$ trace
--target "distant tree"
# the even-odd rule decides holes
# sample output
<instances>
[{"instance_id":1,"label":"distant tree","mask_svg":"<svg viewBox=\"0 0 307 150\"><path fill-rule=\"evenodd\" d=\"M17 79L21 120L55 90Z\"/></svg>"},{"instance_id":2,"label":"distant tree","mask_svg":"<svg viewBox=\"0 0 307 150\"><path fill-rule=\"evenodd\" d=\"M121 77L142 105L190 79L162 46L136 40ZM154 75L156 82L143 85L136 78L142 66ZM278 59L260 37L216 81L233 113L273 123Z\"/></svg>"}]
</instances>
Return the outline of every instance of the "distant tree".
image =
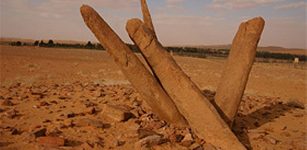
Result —
<instances>
[{"instance_id":1,"label":"distant tree","mask_svg":"<svg viewBox=\"0 0 307 150\"><path fill-rule=\"evenodd\" d=\"M40 47L46 46L46 45L42 39L39 44Z\"/></svg>"},{"instance_id":2,"label":"distant tree","mask_svg":"<svg viewBox=\"0 0 307 150\"><path fill-rule=\"evenodd\" d=\"M53 47L54 45L53 39L52 41L51 39L49 40L47 45L49 46L47 47Z\"/></svg>"},{"instance_id":3,"label":"distant tree","mask_svg":"<svg viewBox=\"0 0 307 150\"><path fill-rule=\"evenodd\" d=\"M13 46L22 46L22 42L18 41L16 42L11 42L10 45Z\"/></svg>"},{"instance_id":4,"label":"distant tree","mask_svg":"<svg viewBox=\"0 0 307 150\"><path fill-rule=\"evenodd\" d=\"M16 46L22 46L22 43L19 41L17 41L16 44Z\"/></svg>"},{"instance_id":5,"label":"distant tree","mask_svg":"<svg viewBox=\"0 0 307 150\"><path fill-rule=\"evenodd\" d=\"M85 46L85 48L90 49L91 49L95 48L95 44L94 46L89 40L88 42Z\"/></svg>"},{"instance_id":6,"label":"distant tree","mask_svg":"<svg viewBox=\"0 0 307 150\"><path fill-rule=\"evenodd\" d=\"M95 47L95 48L100 50L104 50L104 48L101 44L97 43Z\"/></svg>"},{"instance_id":7,"label":"distant tree","mask_svg":"<svg viewBox=\"0 0 307 150\"><path fill-rule=\"evenodd\" d=\"M33 45L35 46L39 46L39 42L40 41L36 40Z\"/></svg>"}]
</instances>

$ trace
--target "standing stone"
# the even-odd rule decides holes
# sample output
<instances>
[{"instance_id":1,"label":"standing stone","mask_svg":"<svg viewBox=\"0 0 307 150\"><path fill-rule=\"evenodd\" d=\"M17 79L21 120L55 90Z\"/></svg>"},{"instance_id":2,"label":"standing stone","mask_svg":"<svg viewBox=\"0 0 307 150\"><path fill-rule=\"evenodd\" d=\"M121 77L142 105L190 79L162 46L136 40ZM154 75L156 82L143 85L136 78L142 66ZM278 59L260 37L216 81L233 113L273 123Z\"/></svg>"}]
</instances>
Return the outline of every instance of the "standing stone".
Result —
<instances>
[{"instance_id":1,"label":"standing stone","mask_svg":"<svg viewBox=\"0 0 307 150\"><path fill-rule=\"evenodd\" d=\"M229 125L231 126L235 116L236 116L249 76L256 54L257 45L260 39L262 31L263 31L265 22L262 17L257 17L246 22L241 23L238 31L233 41L229 56L226 65L216 92L215 101L221 112L220 112Z\"/></svg>"}]
</instances>

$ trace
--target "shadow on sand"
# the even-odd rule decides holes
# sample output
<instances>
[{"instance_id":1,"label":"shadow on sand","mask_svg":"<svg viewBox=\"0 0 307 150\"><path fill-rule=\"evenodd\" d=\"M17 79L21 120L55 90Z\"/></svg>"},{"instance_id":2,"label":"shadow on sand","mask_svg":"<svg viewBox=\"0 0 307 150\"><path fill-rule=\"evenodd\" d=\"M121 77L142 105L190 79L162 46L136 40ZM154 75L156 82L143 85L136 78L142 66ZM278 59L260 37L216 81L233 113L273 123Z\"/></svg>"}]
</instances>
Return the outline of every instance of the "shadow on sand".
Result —
<instances>
[{"instance_id":1,"label":"shadow on sand","mask_svg":"<svg viewBox=\"0 0 307 150\"><path fill-rule=\"evenodd\" d=\"M249 140L249 138L247 134L248 130L259 128L261 126L265 124L273 121L281 116L283 116L288 112L293 109L304 109L304 107L299 104L294 103L296 102L284 103L279 101L273 100L272 100L264 106L250 113L247 114L243 112L249 110L239 110L239 111L236 118L235 119L232 129L235 134L236 134L238 138L248 149L252 149L251 144ZM203 90L203 92L204 96L210 100L215 107L217 107L214 101L215 92L213 91L207 90ZM253 104L258 105L257 102L252 101L252 98L244 99L244 97L242 101Z\"/></svg>"}]
</instances>

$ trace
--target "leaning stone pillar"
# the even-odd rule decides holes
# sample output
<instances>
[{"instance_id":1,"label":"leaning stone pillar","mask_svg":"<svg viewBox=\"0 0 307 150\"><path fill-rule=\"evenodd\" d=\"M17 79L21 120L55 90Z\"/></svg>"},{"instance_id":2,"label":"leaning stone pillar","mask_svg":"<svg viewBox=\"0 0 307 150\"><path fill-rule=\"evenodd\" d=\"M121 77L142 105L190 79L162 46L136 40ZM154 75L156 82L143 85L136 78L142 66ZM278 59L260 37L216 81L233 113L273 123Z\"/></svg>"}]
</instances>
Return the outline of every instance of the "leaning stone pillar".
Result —
<instances>
[{"instance_id":1,"label":"leaning stone pillar","mask_svg":"<svg viewBox=\"0 0 307 150\"><path fill-rule=\"evenodd\" d=\"M126 28L130 37L139 48L158 77L163 87L175 103L178 109L187 120L195 134L216 146L225 149L230 149L241 150L246 148L239 142L236 136L235 136L216 110L214 106L205 98L200 90L180 68L175 61L157 40L150 29L138 19L133 19L128 21Z\"/></svg>"},{"instance_id":2,"label":"leaning stone pillar","mask_svg":"<svg viewBox=\"0 0 307 150\"><path fill-rule=\"evenodd\" d=\"M215 101L225 119L230 126L232 126L232 123L236 115L247 83L248 79L255 57L256 53L257 45L260 39L262 31L263 31L265 22L261 17L257 17L241 24L237 33L233 41L229 56L226 65L216 92Z\"/></svg>"},{"instance_id":3,"label":"leaning stone pillar","mask_svg":"<svg viewBox=\"0 0 307 150\"><path fill-rule=\"evenodd\" d=\"M153 112L166 121L173 123L180 126L184 126L187 125L186 121L182 115L178 112L177 108L173 102L163 89L158 82L137 57L129 48L118 36L111 28L99 15L94 9L88 6L84 5L81 8L81 13L84 20L86 24L94 34L101 44L106 48L108 53L112 56L121 69L123 73L131 83L141 95L142 97L151 108Z\"/></svg>"},{"instance_id":4,"label":"leaning stone pillar","mask_svg":"<svg viewBox=\"0 0 307 150\"><path fill-rule=\"evenodd\" d=\"M141 0L141 5L143 17L144 22L147 28L151 29L155 38L157 38L153 23L152 21L150 12L148 6L146 2L146 0Z\"/></svg>"}]
</instances>

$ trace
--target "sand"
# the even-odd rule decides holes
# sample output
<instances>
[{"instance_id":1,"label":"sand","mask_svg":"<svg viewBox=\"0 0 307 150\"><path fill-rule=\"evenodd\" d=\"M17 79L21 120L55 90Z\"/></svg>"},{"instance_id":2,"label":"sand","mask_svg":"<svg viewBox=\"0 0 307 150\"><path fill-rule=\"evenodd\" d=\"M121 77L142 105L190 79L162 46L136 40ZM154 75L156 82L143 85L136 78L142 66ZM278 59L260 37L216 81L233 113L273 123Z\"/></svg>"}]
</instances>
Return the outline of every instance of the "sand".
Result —
<instances>
[{"instance_id":1,"label":"sand","mask_svg":"<svg viewBox=\"0 0 307 150\"><path fill-rule=\"evenodd\" d=\"M0 91L0 149L47 149L51 147L59 149L137 149L151 146L155 149L197 149L210 147L205 140L197 138L189 128L183 128L179 129L159 119L142 100L139 95L132 87L107 53L103 51L25 47L0 46L1 52L0 63L1 73L0 80L1 84ZM304 142L306 135L306 70L295 67L291 64L281 63L255 63L252 69L251 74L235 124L234 131L244 145L254 149L303 149L307 146ZM176 56L175 59L178 63L204 93L207 98L212 100L226 59L204 59ZM118 106L119 113L114 113L107 107ZM120 121L121 113L132 115Z\"/></svg>"}]
</instances>

